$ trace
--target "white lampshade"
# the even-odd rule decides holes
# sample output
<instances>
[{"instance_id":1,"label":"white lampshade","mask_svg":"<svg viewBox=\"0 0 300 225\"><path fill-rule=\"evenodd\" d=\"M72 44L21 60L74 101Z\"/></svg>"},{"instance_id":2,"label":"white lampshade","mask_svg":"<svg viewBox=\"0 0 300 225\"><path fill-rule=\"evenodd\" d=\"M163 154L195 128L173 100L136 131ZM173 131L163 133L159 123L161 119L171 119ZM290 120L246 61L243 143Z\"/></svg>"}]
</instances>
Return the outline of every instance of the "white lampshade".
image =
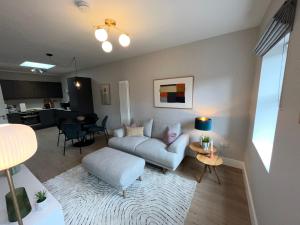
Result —
<instances>
[{"instance_id":1,"label":"white lampshade","mask_svg":"<svg viewBox=\"0 0 300 225\"><path fill-rule=\"evenodd\" d=\"M6 169L10 168L19 164L25 161L34 155L37 149L37 141L35 133L31 127L25 125L17 124L2 124L0 127L0 171Z\"/></svg>"},{"instance_id":2,"label":"white lampshade","mask_svg":"<svg viewBox=\"0 0 300 225\"><path fill-rule=\"evenodd\" d=\"M106 41L102 43L102 47L103 51L107 52L105 53L110 53L111 52L113 48L112 44L108 41Z\"/></svg>"},{"instance_id":3,"label":"white lampshade","mask_svg":"<svg viewBox=\"0 0 300 225\"><path fill-rule=\"evenodd\" d=\"M119 41L120 45L124 47L128 47L130 44L130 37L126 34L121 34L119 37Z\"/></svg>"},{"instance_id":4,"label":"white lampshade","mask_svg":"<svg viewBox=\"0 0 300 225\"><path fill-rule=\"evenodd\" d=\"M95 30L95 36L98 41L103 42L107 40L108 36L108 35L107 31L103 28L98 28L100 29Z\"/></svg>"}]
</instances>

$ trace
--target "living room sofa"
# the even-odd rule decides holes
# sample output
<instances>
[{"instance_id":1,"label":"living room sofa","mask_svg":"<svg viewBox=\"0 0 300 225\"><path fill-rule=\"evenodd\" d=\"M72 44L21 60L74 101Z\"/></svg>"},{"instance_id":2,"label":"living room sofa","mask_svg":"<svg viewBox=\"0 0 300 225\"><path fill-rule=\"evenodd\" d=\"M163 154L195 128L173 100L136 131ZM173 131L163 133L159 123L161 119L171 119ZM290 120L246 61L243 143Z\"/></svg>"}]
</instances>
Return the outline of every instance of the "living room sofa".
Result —
<instances>
[{"instance_id":1,"label":"living room sofa","mask_svg":"<svg viewBox=\"0 0 300 225\"><path fill-rule=\"evenodd\" d=\"M145 127L144 136L126 136L125 129L121 128L114 130L114 135L109 141L108 145L113 148L135 155L142 158L147 162L161 167L168 170L176 170L176 169L184 158L186 148L189 142L189 134L180 134L174 142L169 145L165 144L163 140L164 133L165 133L169 125L161 122L161 121L152 121L150 130L149 122Z\"/></svg>"}]
</instances>

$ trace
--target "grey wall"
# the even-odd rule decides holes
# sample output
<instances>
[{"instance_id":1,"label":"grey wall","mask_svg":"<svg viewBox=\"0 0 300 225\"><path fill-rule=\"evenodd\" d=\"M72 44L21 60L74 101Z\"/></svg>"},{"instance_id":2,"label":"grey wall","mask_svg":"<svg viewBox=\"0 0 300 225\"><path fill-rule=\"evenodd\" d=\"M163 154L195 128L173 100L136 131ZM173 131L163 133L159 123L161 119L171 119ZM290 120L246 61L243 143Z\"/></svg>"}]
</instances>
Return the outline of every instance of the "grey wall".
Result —
<instances>
[{"instance_id":1,"label":"grey wall","mask_svg":"<svg viewBox=\"0 0 300 225\"><path fill-rule=\"evenodd\" d=\"M61 77L52 75L50 76L37 74L23 73L14 72L0 71L0 79L9 80L19 80L38 81L61 82ZM43 99L19 99L15 100L6 100L5 103L9 105L17 105L20 103L26 103L26 107L29 108L36 108L43 107ZM55 104L58 108L59 106L60 99L56 99Z\"/></svg>"},{"instance_id":2,"label":"grey wall","mask_svg":"<svg viewBox=\"0 0 300 225\"><path fill-rule=\"evenodd\" d=\"M215 139L215 143L222 145L224 155L231 158L243 159L245 146L248 133L249 109L253 79L255 59L252 50L257 38L257 29L250 29L200 41L126 60L79 72L76 76L84 76L91 77L93 81L93 90L95 110L100 116L109 115L109 128L115 128L120 126L120 120L118 90L118 80L129 80L130 86L131 114L135 121L153 117L156 121L162 121L172 123L179 121L184 125L186 129L190 129L193 135L199 137L199 133L192 130L195 117L200 115L212 117L214 126L212 135ZM194 75L194 106L192 110L176 109L165 109L153 107L153 79ZM99 83L110 83L112 87L112 106L102 106L100 100Z\"/></svg>"},{"instance_id":3,"label":"grey wall","mask_svg":"<svg viewBox=\"0 0 300 225\"><path fill-rule=\"evenodd\" d=\"M300 107L299 103L300 89L300 17L300 5L298 2L297 12L294 30L290 38L286 68L282 94L282 103L279 115L270 170L269 174L266 170L254 146L251 141L256 102L260 68L261 61L258 59L256 68L256 76L253 94L253 100L251 110L251 128L249 134L249 142L245 157L246 168L248 175L259 225L293 225L300 224L299 202L300 198L300 181L299 177L300 171L300 166L299 162L300 158L299 144L300 132L299 117ZM273 0L265 17L261 30L264 28L267 23L285 0Z\"/></svg>"}]
</instances>

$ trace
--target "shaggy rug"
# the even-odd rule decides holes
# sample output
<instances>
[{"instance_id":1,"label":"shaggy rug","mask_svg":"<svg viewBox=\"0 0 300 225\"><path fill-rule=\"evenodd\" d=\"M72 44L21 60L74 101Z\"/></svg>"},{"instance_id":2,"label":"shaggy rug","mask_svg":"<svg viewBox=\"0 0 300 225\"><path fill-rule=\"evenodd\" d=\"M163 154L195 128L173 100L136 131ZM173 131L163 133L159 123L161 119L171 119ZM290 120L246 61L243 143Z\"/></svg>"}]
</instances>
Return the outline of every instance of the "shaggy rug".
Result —
<instances>
[{"instance_id":1,"label":"shaggy rug","mask_svg":"<svg viewBox=\"0 0 300 225\"><path fill-rule=\"evenodd\" d=\"M79 165L45 182L47 188L61 204L64 212L66 225L162 225L183 225L186 216L189 209L196 185L196 182L182 177L170 172L164 174L158 169L146 166L142 181L137 181L127 189L125 200L121 195L121 192L92 175L89 175L81 165Z\"/></svg>"}]
</instances>

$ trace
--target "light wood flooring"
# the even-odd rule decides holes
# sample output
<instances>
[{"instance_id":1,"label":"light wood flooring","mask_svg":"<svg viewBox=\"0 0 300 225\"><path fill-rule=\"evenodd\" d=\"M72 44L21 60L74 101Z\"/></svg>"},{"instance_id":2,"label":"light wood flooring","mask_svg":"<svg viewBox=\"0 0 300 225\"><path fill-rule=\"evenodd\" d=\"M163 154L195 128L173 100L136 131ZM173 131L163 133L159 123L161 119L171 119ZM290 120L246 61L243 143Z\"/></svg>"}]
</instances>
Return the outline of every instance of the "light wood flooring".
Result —
<instances>
[{"instance_id":1,"label":"light wood flooring","mask_svg":"<svg viewBox=\"0 0 300 225\"><path fill-rule=\"evenodd\" d=\"M218 167L218 173L222 181L222 185L218 185L215 175L207 173L199 184L197 185L189 212L185 221L185 225L251 225L244 185L242 171L231 167L223 166ZM61 137L61 142L59 147L56 146L57 136L57 128L53 127L37 131L38 146L38 151L26 164L33 173L43 182L79 164L85 155L107 145L103 136L96 136L96 140L93 145L83 148L81 156L79 153L79 149L71 146L71 142L67 147L66 156L62 155L63 147L63 134ZM190 157L186 157L176 171L177 174L188 178L193 179L201 174L203 166L194 159Z\"/></svg>"}]
</instances>

